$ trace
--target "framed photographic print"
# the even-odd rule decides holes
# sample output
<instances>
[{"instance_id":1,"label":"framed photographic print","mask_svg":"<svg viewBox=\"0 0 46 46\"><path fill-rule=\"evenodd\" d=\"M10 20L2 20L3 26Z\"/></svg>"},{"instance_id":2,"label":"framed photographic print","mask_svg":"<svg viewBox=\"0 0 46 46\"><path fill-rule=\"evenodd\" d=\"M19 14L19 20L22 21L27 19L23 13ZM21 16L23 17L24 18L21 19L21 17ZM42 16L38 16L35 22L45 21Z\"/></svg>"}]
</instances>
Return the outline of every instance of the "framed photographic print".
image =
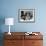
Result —
<instances>
[{"instance_id":1,"label":"framed photographic print","mask_svg":"<svg viewBox=\"0 0 46 46\"><path fill-rule=\"evenodd\" d=\"M35 9L19 9L18 14L18 18L19 22L25 22L23 23L29 22L33 22L34 24L35 20Z\"/></svg>"}]
</instances>

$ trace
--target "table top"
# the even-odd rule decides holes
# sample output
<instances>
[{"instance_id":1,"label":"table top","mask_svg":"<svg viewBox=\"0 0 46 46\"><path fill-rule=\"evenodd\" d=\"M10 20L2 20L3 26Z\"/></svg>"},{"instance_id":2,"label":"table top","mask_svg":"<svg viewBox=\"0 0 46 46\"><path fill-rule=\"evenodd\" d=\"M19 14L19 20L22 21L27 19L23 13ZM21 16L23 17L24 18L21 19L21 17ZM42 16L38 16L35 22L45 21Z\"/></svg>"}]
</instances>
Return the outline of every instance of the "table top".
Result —
<instances>
[{"instance_id":1,"label":"table top","mask_svg":"<svg viewBox=\"0 0 46 46\"><path fill-rule=\"evenodd\" d=\"M33 39L43 39L43 35L39 32L31 32L33 33L28 35L24 33L28 33L26 32L11 32L11 35L9 35L6 31L4 34L4 38L7 39L30 39L28 40ZM35 35L35 33L37 34L39 35Z\"/></svg>"}]
</instances>

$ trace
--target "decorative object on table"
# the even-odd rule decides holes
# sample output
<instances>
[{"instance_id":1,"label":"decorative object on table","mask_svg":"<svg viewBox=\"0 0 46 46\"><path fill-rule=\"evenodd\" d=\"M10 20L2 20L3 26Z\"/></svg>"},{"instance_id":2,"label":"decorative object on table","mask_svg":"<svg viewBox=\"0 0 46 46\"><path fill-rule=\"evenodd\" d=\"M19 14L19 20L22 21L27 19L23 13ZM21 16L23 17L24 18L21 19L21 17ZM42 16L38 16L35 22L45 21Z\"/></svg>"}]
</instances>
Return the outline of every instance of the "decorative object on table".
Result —
<instances>
[{"instance_id":1,"label":"decorative object on table","mask_svg":"<svg viewBox=\"0 0 46 46\"><path fill-rule=\"evenodd\" d=\"M35 33L31 32L26 32L25 35L38 35L38 34L34 32Z\"/></svg>"},{"instance_id":2,"label":"decorative object on table","mask_svg":"<svg viewBox=\"0 0 46 46\"><path fill-rule=\"evenodd\" d=\"M35 20L35 9L19 9L18 14L18 18L19 22L33 22L34 24Z\"/></svg>"},{"instance_id":3,"label":"decorative object on table","mask_svg":"<svg viewBox=\"0 0 46 46\"><path fill-rule=\"evenodd\" d=\"M9 30L8 34L11 35L10 30L10 26L13 25L14 25L14 18L5 18L5 25L9 25Z\"/></svg>"}]
</instances>

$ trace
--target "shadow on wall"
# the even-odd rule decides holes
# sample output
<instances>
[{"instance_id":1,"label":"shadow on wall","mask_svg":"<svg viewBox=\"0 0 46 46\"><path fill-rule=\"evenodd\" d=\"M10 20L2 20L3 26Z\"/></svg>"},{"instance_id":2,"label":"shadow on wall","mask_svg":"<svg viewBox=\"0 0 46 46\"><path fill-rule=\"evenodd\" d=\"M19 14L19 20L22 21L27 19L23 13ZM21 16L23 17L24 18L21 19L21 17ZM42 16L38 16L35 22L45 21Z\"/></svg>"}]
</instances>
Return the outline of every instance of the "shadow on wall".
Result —
<instances>
[{"instance_id":1,"label":"shadow on wall","mask_svg":"<svg viewBox=\"0 0 46 46\"><path fill-rule=\"evenodd\" d=\"M4 25L5 21L5 17L4 16L0 16L0 46L3 46L3 35L4 33L2 31L2 25Z\"/></svg>"}]
</instances>

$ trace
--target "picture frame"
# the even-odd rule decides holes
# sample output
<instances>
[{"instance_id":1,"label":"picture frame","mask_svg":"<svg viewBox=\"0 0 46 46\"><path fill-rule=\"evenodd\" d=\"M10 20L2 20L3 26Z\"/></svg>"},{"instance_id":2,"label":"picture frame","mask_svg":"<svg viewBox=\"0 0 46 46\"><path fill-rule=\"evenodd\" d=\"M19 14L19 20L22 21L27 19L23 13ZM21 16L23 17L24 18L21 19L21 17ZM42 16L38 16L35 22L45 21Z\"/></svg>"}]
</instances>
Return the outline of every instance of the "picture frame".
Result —
<instances>
[{"instance_id":1,"label":"picture frame","mask_svg":"<svg viewBox=\"0 0 46 46\"><path fill-rule=\"evenodd\" d=\"M34 23L35 21L35 9L19 9L18 12L18 21L24 23L30 23L28 22Z\"/></svg>"}]
</instances>

